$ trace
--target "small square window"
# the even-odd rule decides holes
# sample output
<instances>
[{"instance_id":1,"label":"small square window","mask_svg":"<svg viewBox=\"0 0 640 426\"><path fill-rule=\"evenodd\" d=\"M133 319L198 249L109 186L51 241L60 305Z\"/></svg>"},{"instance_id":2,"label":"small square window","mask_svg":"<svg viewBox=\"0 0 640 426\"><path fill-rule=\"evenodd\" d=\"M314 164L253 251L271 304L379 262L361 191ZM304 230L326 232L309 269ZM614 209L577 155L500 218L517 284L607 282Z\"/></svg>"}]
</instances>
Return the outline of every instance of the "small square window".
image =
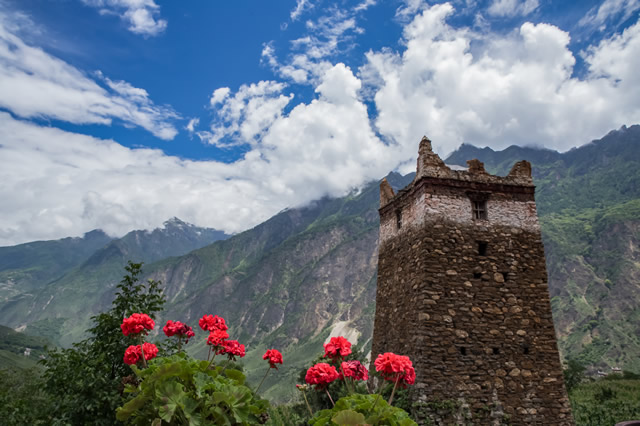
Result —
<instances>
[{"instance_id":1,"label":"small square window","mask_svg":"<svg viewBox=\"0 0 640 426\"><path fill-rule=\"evenodd\" d=\"M487 210L486 201L472 201L472 206L473 219L476 220L486 220L487 218Z\"/></svg>"},{"instance_id":2,"label":"small square window","mask_svg":"<svg viewBox=\"0 0 640 426\"><path fill-rule=\"evenodd\" d=\"M487 254L488 243L486 242L478 241L478 255L481 256L486 256Z\"/></svg>"}]
</instances>

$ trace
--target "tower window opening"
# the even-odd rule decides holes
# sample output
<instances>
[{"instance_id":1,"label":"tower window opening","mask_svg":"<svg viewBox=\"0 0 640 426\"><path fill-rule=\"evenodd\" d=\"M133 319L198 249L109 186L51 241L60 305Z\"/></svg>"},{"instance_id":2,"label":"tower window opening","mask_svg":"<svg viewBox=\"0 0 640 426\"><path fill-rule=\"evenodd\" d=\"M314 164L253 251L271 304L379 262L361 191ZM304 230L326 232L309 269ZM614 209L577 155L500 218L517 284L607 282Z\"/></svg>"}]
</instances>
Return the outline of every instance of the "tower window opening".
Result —
<instances>
[{"instance_id":1,"label":"tower window opening","mask_svg":"<svg viewBox=\"0 0 640 426\"><path fill-rule=\"evenodd\" d=\"M488 243L486 242L478 241L478 255L481 256L486 256L487 254Z\"/></svg>"},{"instance_id":2,"label":"tower window opening","mask_svg":"<svg viewBox=\"0 0 640 426\"><path fill-rule=\"evenodd\" d=\"M477 272L473 274L474 279L480 279L482 275L481 273Z\"/></svg>"},{"instance_id":3,"label":"tower window opening","mask_svg":"<svg viewBox=\"0 0 640 426\"><path fill-rule=\"evenodd\" d=\"M498 355L500 352L499 348L495 347L491 349L493 350L492 351L494 355Z\"/></svg>"},{"instance_id":4,"label":"tower window opening","mask_svg":"<svg viewBox=\"0 0 640 426\"><path fill-rule=\"evenodd\" d=\"M528 345L524 345L523 348L523 354L528 355L529 353L529 347Z\"/></svg>"},{"instance_id":5,"label":"tower window opening","mask_svg":"<svg viewBox=\"0 0 640 426\"><path fill-rule=\"evenodd\" d=\"M395 213L396 213L396 219L397 229L400 229L402 226L402 211L401 209L397 209Z\"/></svg>"},{"instance_id":6,"label":"tower window opening","mask_svg":"<svg viewBox=\"0 0 640 426\"><path fill-rule=\"evenodd\" d=\"M476 220L486 220L487 218L487 210L486 201L472 201L472 207L473 219Z\"/></svg>"},{"instance_id":7,"label":"tower window opening","mask_svg":"<svg viewBox=\"0 0 640 426\"><path fill-rule=\"evenodd\" d=\"M459 348L460 350L461 355L466 356L467 353L466 348L467 347L461 347Z\"/></svg>"}]
</instances>

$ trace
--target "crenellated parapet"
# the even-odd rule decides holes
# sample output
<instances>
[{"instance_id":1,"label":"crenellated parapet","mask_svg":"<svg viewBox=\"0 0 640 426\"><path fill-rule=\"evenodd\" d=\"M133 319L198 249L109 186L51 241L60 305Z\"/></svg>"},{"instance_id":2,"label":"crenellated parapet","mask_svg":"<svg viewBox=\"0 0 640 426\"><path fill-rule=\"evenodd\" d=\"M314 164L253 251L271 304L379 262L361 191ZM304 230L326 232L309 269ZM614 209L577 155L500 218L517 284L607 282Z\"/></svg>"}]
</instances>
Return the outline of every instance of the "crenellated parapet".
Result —
<instances>
[{"instance_id":1,"label":"crenellated parapet","mask_svg":"<svg viewBox=\"0 0 640 426\"><path fill-rule=\"evenodd\" d=\"M535 187L532 179L530 162L522 161L515 164L507 176L499 176L490 174L486 171L482 162L476 159L469 160L467 170L453 170L433 151L431 142L426 136L420 141L416 176L410 185L396 193L385 180L381 183L381 192L380 211L381 223L380 240L384 241L411 227L419 226L426 222L432 222L444 219L480 227L496 225L510 226L527 230L538 230L539 226L534 198Z\"/></svg>"}]
</instances>

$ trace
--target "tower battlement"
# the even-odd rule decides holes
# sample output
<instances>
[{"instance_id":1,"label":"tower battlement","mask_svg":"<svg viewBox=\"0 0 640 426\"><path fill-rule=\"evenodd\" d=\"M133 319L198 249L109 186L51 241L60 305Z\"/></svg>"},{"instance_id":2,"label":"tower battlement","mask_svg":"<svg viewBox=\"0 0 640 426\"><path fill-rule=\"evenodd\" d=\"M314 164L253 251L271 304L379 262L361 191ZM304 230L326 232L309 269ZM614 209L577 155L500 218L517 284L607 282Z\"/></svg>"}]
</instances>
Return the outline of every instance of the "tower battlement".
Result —
<instances>
[{"instance_id":1,"label":"tower battlement","mask_svg":"<svg viewBox=\"0 0 640 426\"><path fill-rule=\"evenodd\" d=\"M468 160L468 170L452 170L433 152L430 141L425 136L420 143L416 177L407 187L395 193L386 180L380 184L380 232L375 324L372 348L372 360L380 353L393 352L410 356L416 370L416 384L411 391L411 397L422 409L413 413L423 420L429 419L437 424L450 424L466 418L465 424L524 424L571 425L572 419L564 385L551 314L544 250L536 209L530 163L522 161L515 164L508 175L503 177L488 174L479 160ZM432 403L443 405L442 401L450 401L449 407L455 407L449 415L429 409Z\"/></svg>"},{"instance_id":2,"label":"tower battlement","mask_svg":"<svg viewBox=\"0 0 640 426\"><path fill-rule=\"evenodd\" d=\"M444 220L481 227L500 225L532 231L539 231L539 226L534 197L535 188L531 175L531 164L525 160L515 164L508 175L503 177L489 174L485 171L483 163L476 159L467 161L468 170L452 170L432 150L430 140L424 137L420 143L416 177L411 184L396 194L385 179L380 186L381 201L380 214L381 223L380 234L381 243L397 235L406 229Z\"/></svg>"}]
</instances>

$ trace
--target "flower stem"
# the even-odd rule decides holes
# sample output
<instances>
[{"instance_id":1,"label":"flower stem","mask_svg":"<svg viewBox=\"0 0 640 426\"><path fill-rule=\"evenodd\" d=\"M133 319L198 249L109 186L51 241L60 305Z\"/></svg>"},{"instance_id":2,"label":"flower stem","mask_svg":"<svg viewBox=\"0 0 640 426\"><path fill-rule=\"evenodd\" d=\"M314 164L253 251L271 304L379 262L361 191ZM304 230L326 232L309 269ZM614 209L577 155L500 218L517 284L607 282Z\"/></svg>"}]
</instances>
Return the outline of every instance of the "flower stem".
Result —
<instances>
[{"instance_id":1,"label":"flower stem","mask_svg":"<svg viewBox=\"0 0 640 426\"><path fill-rule=\"evenodd\" d=\"M266 378L269 373L271 369L270 367L269 367L258 386L254 392L256 394L261 387Z\"/></svg>"},{"instance_id":2,"label":"flower stem","mask_svg":"<svg viewBox=\"0 0 640 426\"><path fill-rule=\"evenodd\" d=\"M397 377L391 394L388 404L391 405L393 400L396 389L400 378L400 373L397 373Z\"/></svg>"},{"instance_id":3,"label":"flower stem","mask_svg":"<svg viewBox=\"0 0 640 426\"><path fill-rule=\"evenodd\" d=\"M383 380L380 386L379 385L378 391L376 394L376 399L375 399L373 404L369 411L366 415L365 417L368 417L371 413L371 411L375 409L375 405L376 405L381 393L382 389L384 385L384 381Z\"/></svg>"},{"instance_id":4,"label":"flower stem","mask_svg":"<svg viewBox=\"0 0 640 426\"><path fill-rule=\"evenodd\" d=\"M347 391L351 396L354 392L353 391L348 384L349 379L346 376L344 372L344 370L341 362L340 366L340 370L342 374L343 380Z\"/></svg>"},{"instance_id":5,"label":"flower stem","mask_svg":"<svg viewBox=\"0 0 640 426\"><path fill-rule=\"evenodd\" d=\"M142 360L143 368L147 368L147 364L146 359L144 354L143 345L144 341L142 336L141 334L137 337L139 337L141 352L141 356Z\"/></svg>"},{"instance_id":6,"label":"flower stem","mask_svg":"<svg viewBox=\"0 0 640 426\"><path fill-rule=\"evenodd\" d=\"M335 404L328 390L328 388L325 388L325 391L331 402L334 407L335 405Z\"/></svg>"},{"instance_id":7,"label":"flower stem","mask_svg":"<svg viewBox=\"0 0 640 426\"><path fill-rule=\"evenodd\" d=\"M313 419L313 413L310 406L308 402L308 400L306 396L306 391L303 390L302 392L305 400L306 405L308 409L310 415Z\"/></svg>"}]
</instances>

